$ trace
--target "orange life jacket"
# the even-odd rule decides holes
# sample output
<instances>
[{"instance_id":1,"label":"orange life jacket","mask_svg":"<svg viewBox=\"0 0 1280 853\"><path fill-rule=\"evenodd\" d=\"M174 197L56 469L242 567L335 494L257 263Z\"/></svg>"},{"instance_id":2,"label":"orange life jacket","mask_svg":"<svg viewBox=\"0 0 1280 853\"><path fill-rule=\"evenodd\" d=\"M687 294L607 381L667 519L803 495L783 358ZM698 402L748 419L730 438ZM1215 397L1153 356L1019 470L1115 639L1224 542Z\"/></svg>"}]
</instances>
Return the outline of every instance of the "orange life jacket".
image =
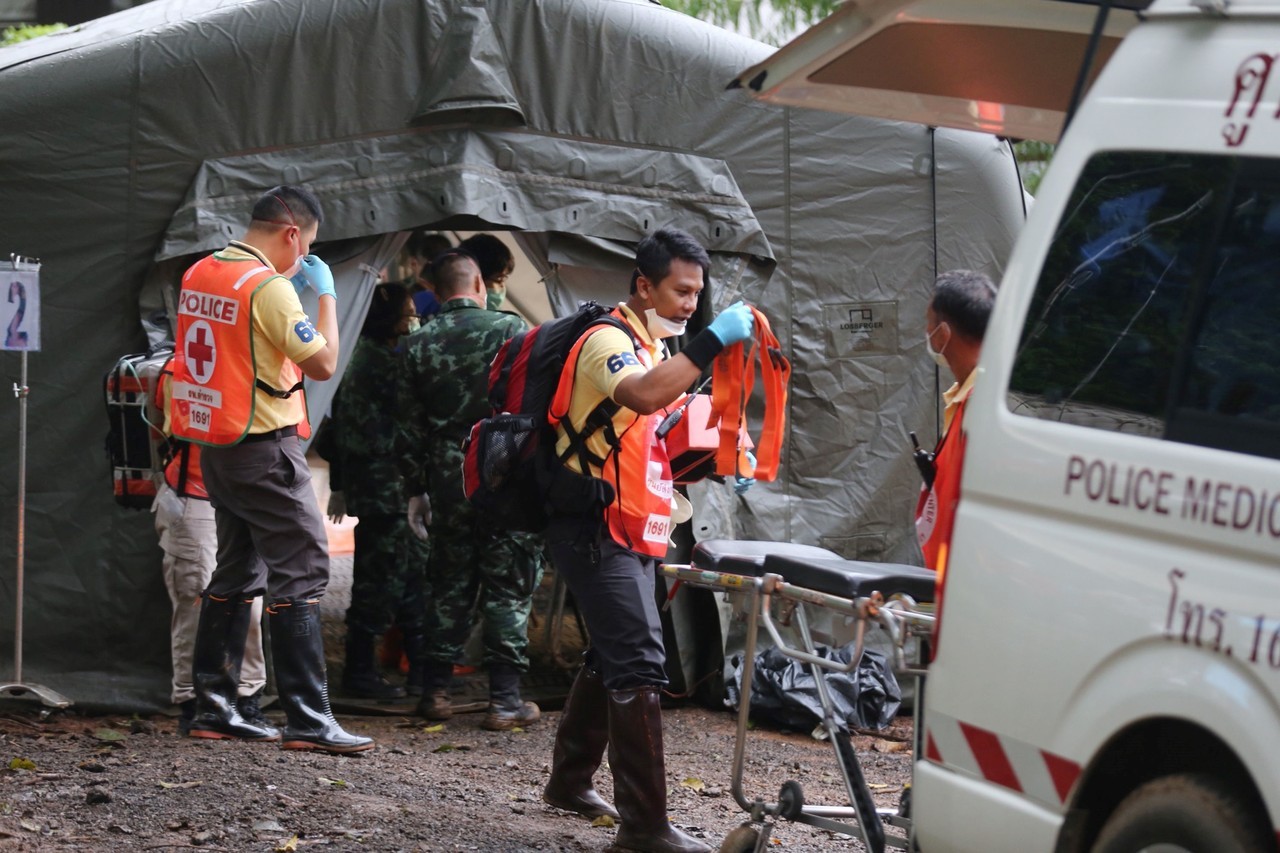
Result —
<instances>
[{"instance_id":1,"label":"orange life jacket","mask_svg":"<svg viewBox=\"0 0 1280 853\"><path fill-rule=\"evenodd\" d=\"M655 433L666 413L660 410L650 415L635 414L631 423L619 431L615 428L616 442L604 459L601 470L602 478L615 486L614 500L605 510L605 519L610 536L617 544L634 552L659 559L666 555L671 528L672 475L665 444ZM577 361L581 348L589 336L605 326L592 328L576 342L568 355L549 412L566 412L569 407ZM654 367L654 355L644 347L637 347L637 356L648 369ZM612 313L627 323L626 312L616 309Z\"/></svg>"},{"instance_id":2,"label":"orange life jacket","mask_svg":"<svg viewBox=\"0 0 1280 853\"><path fill-rule=\"evenodd\" d=\"M939 551L950 539L960 492L961 475L967 438L963 428L963 419L968 397L958 404L950 424L935 452L935 475L933 488L922 488L916 511L916 527L918 541L922 549L926 567L937 571L939 567Z\"/></svg>"},{"instance_id":3,"label":"orange life jacket","mask_svg":"<svg viewBox=\"0 0 1280 853\"><path fill-rule=\"evenodd\" d=\"M252 341L252 303L259 288L278 274L255 258L228 258L211 255L194 264L184 276L178 307L177 340L170 402L171 428L175 438L215 446L233 445L244 439L253 421L256 388L282 399L295 415L300 437L310 435L304 395L292 393L301 389L301 370L287 359L284 364L284 375L294 380L290 389L276 390L257 378Z\"/></svg>"},{"instance_id":4,"label":"orange life jacket","mask_svg":"<svg viewBox=\"0 0 1280 853\"><path fill-rule=\"evenodd\" d=\"M751 306L754 318L752 339L748 348L743 342L724 348L714 361L711 416L710 423L719 423L719 446L716 456L716 474L723 476L736 475L768 482L776 479L784 434L788 386L791 369L789 362L782 354L780 344L763 313ZM746 446L740 437L745 435L746 404L752 394L757 359L765 392L765 405L763 429L756 450L756 464L753 468L746 456Z\"/></svg>"}]
</instances>

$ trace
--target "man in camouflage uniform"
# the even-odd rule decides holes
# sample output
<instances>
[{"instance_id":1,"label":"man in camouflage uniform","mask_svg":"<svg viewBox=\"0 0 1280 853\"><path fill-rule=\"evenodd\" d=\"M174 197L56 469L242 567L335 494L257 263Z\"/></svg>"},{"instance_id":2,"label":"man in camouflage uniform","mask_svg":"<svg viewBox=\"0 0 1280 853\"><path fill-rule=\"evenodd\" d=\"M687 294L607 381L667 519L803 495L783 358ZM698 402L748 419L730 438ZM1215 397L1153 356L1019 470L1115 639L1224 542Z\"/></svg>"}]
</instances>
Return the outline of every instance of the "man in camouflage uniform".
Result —
<instances>
[{"instance_id":1,"label":"man in camouflage uniform","mask_svg":"<svg viewBox=\"0 0 1280 853\"><path fill-rule=\"evenodd\" d=\"M476 262L464 252L448 252L433 262L430 274L443 305L439 314L409 341L399 387L400 463L411 498L410 523L427 514L432 545L427 581L432 593L427 605L424 694L417 711L429 720L442 720L452 715L448 692L454 662L467 639L478 598L483 621L484 656L489 675L490 703L481 727L501 731L536 721L541 714L535 704L520 700L519 677L527 668L527 623L533 594L542 572L540 539L491 528L465 498L462 484L463 442L474 422L489 415L487 384L489 365L504 341L527 328L519 316L485 309L486 289ZM429 502L415 496L424 491Z\"/></svg>"},{"instance_id":2,"label":"man in camouflage uniform","mask_svg":"<svg viewBox=\"0 0 1280 853\"><path fill-rule=\"evenodd\" d=\"M401 284L384 284L376 288L357 344L333 404L332 417L323 434L320 449L331 464L330 481L334 499L330 501L329 514L336 521L344 514L356 515L354 569L350 605L346 614L347 633L343 688L348 696L386 701L404 696L404 690L384 679L375 662L374 639L387 631L393 620L401 629L404 652L413 663L421 659L425 617L423 590L428 554L428 546L410 532L404 486L398 467L395 447L397 386L402 355L398 339L418 325L408 289ZM421 674L410 671L411 682Z\"/></svg>"}]
</instances>

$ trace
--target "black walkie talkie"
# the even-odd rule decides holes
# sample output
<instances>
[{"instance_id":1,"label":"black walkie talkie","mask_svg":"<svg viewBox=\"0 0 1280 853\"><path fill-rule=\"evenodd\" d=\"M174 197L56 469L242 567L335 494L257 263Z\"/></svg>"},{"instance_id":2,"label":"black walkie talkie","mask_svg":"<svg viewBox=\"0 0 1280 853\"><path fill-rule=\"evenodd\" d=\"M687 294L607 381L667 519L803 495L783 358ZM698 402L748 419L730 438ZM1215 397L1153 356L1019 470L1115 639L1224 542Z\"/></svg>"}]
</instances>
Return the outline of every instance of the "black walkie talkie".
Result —
<instances>
[{"instance_id":1,"label":"black walkie talkie","mask_svg":"<svg viewBox=\"0 0 1280 853\"><path fill-rule=\"evenodd\" d=\"M913 447L913 458L923 479L926 489L932 489L936 477L935 454L924 450L920 445L915 432L909 432Z\"/></svg>"}]
</instances>

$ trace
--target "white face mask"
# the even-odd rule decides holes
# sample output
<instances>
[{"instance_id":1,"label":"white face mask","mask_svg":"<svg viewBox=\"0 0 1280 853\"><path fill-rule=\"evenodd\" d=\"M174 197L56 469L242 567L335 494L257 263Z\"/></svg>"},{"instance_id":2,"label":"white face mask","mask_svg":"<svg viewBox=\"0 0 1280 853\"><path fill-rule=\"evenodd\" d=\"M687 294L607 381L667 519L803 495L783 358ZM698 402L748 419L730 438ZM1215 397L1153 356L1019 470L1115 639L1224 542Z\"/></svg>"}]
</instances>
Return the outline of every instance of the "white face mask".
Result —
<instances>
[{"instance_id":1,"label":"white face mask","mask_svg":"<svg viewBox=\"0 0 1280 853\"><path fill-rule=\"evenodd\" d=\"M927 352L936 364L943 367L948 366L944 354L947 345L945 343L941 351L934 351L932 344L932 335L947 323L940 323L931 333L926 330L925 341Z\"/></svg>"},{"instance_id":2,"label":"white face mask","mask_svg":"<svg viewBox=\"0 0 1280 853\"><path fill-rule=\"evenodd\" d=\"M421 324L419 318L415 316L408 318L406 334L412 334L420 329Z\"/></svg>"},{"instance_id":3,"label":"white face mask","mask_svg":"<svg viewBox=\"0 0 1280 853\"><path fill-rule=\"evenodd\" d=\"M686 328L686 321L676 322L660 316L653 307L645 310L646 327L650 335L656 340L680 335L684 333Z\"/></svg>"}]
</instances>

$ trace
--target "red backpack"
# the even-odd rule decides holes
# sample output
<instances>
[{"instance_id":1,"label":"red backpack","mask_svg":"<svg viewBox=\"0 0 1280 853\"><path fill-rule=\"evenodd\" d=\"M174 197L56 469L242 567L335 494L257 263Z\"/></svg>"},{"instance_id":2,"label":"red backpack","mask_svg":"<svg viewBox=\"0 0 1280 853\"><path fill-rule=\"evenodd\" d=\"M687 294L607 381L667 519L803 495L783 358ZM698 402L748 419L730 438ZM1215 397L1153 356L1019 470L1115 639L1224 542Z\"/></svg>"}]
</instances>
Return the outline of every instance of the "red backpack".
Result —
<instances>
[{"instance_id":1,"label":"red backpack","mask_svg":"<svg viewBox=\"0 0 1280 853\"><path fill-rule=\"evenodd\" d=\"M593 325L612 325L633 335L625 323L610 313L610 309L595 302L583 302L573 314L540 324L507 340L492 361L488 381L491 415L474 424L464 444L463 486L468 499L494 527L513 531L542 532L553 514L582 517L600 513L613 499L613 488L607 481L571 472L554 453L556 434L548 419L548 410L568 355L575 342ZM574 437L570 452L575 454L580 443L611 420L620 407L608 398L592 412L582 433Z\"/></svg>"}]
</instances>

